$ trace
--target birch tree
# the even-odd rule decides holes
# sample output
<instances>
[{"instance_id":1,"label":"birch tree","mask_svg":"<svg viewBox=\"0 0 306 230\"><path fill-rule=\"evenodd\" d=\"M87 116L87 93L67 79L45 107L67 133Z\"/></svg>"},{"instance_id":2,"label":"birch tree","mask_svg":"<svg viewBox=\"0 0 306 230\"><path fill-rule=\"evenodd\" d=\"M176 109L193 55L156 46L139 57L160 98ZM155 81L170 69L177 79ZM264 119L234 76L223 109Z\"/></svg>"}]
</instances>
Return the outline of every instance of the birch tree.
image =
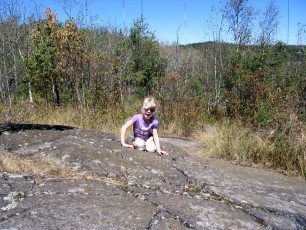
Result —
<instances>
[{"instance_id":1,"label":"birch tree","mask_svg":"<svg viewBox=\"0 0 306 230\"><path fill-rule=\"evenodd\" d=\"M24 16L22 12L23 8L22 2L15 0L8 1L1 1L0 4L0 53L0 97L2 102L8 99L9 105L11 105L12 99L12 94L18 90L20 86L19 81L20 83L22 73L24 70L24 59L27 54L27 47L28 43L27 36L28 36L27 29L28 26L25 25Z\"/></svg>"},{"instance_id":2,"label":"birch tree","mask_svg":"<svg viewBox=\"0 0 306 230\"><path fill-rule=\"evenodd\" d=\"M265 11L262 13L260 23L259 21L260 34L259 39L259 43L262 48L266 46L266 45L270 45L274 43L274 38L277 32L279 22L278 19L279 11L276 5L274 0L271 0L267 5Z\"/></svg>"},{"instance_id":3,"label":"birch tree","mask_svg":"<svg viewBox=\"0 0 306 230\"><path fill-rule=\"evenodd\" d=\"M232 34L235 43L237 47L238 51L242 46L250 43L252 38L252 31L254 15L254 10L252 6L248 5L248 0L230 0L225 4L224 11L225 17L226 17L229 24L229 30Z\"/></svg>"}]
</instances>

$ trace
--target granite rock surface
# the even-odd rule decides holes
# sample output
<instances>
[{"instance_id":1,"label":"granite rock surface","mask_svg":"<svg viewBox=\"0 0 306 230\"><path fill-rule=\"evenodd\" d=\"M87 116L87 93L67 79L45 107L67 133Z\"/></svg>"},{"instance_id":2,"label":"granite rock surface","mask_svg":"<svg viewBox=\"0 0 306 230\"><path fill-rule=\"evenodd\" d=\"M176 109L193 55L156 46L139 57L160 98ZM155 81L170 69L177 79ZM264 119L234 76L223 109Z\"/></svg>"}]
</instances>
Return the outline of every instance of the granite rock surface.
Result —
<instances>
[{"instance_id":1,"label":"granite rock surface","mask_svg":"<svg viewBox=\"0 0 306 230\"><path fill-rule=\"evenodd\" d=\"M0 141L1 149L9 153L49 160L78 172L91 175L91 179L85 178L60 178L46 179L38 184L31 175L0 172L0 229L193 229L306 229L306 181L259 169L235 165L225 161L211 158L200 159L192 155L190 151L196 151L197 146L195 142L170 138L161 138L162 146L170 155L163 156L131 149L123 148L115 135L63 126L23 124L1 124L0 129Z\"/></svg>"}]
</instances>

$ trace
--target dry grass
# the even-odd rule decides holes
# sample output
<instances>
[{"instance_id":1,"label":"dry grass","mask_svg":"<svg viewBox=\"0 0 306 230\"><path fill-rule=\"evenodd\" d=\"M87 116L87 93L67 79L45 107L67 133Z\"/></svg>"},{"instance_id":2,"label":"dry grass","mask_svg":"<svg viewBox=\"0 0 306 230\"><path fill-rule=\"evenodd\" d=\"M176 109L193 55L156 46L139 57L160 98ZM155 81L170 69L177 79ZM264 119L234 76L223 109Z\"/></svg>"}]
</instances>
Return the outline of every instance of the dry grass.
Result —
<instances>
[{"instance_id":1,"label":"dry grass","mask_svg":"<svg viewBox=\"0 0 306 230\"><path fill-rule=\"evenodd\" d=\"M293 175L305 178L306 170L306 145L305 126L302 125L293 132L293 128L291 134L285 134L280 131L272 136L268 133L256 132L253 129L245 128L241 123L226 121L216 127L218 128L212 132L202 132L199 136L204 148L203 149L202 156L206 156L222 158L244 165L253 166L257 166L272 169L289 175Z\"/></svg>"},{"instance_id":2,"label":"dry grass","mask_svg":"<svg viewBox=\"0 0 306 230\"><path fill-rule=\"evenodd\" d=\"M13 173L20 174L28 174L34 176L38 181L42 180L46 178L74 178L82 176L71 169L65 167L61 167L50 161L35 158L20 156L16 154L10 153L4 152L6 151L1 151L0 158L0 171L3 172Z\"/></svg>"},{"instance_id":3,"label":"dry grass","mask_svg":"<svg viewBox=\"0 0 306 230\"><path fill-rule=\"evenodd\" d=\"M161 121L160 125L161 124L159 131L159 134L167 136L179 137L184 136L184 130L182 126L179 126L179 122L175 121L172 121L167 124L167 125L162 123Z\"/></svg>"},{"instance_id":4,"label":"dry grass","mask_svg":"<svg viewBox=\"0 0 306 230\"><path fill-rule=\"evenodd\" d=\"M267 150L271 150L270 146L260 138L260 136L243 127L239 124L232 124L228 121L227 121L219 125L217 129L211 132L204 132L200 134L200 138L204 146L207 151L208 156L218 157L236 161L240 163L252 163L250 162L258 163L259 159L254 160L253 158L251 162L250 156L260 156L263 151Z\"/></svg>"},{"instance_id":5,"label":"dry grass","mask_svg":"<svg viewBox=\"0 0 306 230\"><path fill-rule=\"evenodd\" d=\"M66 108L59 107L54 109L52 113L50 113L47 111L43 116L40 111L36 116L31 119L31 123L37 123L58 124L76 127L81 128L94 130L114 133L118 133L123 123L121 116L119 111L110 112L112 111L103 111L87 109L75 109L70 107Z\"/></svg>"},{"instance_id":6,"label":"dry grass","mask_svg":"<svg viewBox=\"0 0 306 230\"><path fill-rule=\"evenodd\" d=\"M33 176L36 182L39 183L47 179L57 178L66 179L86 179L103 181L109 183L118 185L123 187L123 182L119 179L115 179L103 177L97 177L93 175L89 175L88 173L78 172L69 167L61 166L57 164L51 160L46 160L30 157L21 156L17 154L12 153L8 153L2 150L0 152L0 172L14 173L19 174L25 174Z\"/></svg>"},{"instance_id":7,"label":"dry grass","mask_svg":"<svg viewBox=\"0 0 306 230\"><path fill-rule=\"evenodd\" d=\"M106 110L100 109L78 108L74 108L70 106L65 107L53 106L48 105L37 107L31 105L23 101L21 101L12 108L8 110L8 106L2 106L0 112L0 123L32 123L36 124L63 125L75 127L119 134L120 127L121 127L127 118L132 116L135 112L132 108L127 110L115 109L110 109Z\"/></svg>"},{"instance_id":8,"label":"dry grass","mask_svg":"<svg viewBox=\"0 0 306 230\"><path fill-rule=\"evenodd\" d=\"M40 124L59 125L63 125L111 133L118 135L121 127L125 122L135 114L139 113L140 102L132 104L126 105L125 108L101 109L77 108L70 106L53 106L49 105L33 106L25 101L20 101L10 109L4 105L1 107L0 114L0 123L27 123ZM167 122L163 120L160 124L159 132L161 135L184 136L187 128L182 126L182 121L178 118ZM155 117L160 118L160 114L157 112ZM131 134L130 129L128 134Z\"/></svg>"}]
</instances>

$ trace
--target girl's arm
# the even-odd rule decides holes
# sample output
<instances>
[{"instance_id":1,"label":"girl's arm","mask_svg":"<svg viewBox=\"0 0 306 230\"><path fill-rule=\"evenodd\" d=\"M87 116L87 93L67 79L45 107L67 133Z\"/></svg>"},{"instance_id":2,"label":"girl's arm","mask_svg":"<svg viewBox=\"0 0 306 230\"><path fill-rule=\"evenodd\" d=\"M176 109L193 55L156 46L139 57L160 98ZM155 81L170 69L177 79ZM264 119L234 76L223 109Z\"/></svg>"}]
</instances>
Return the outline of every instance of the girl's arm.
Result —
<instances>
[{"instance_id":1,"label":"girl's arm","mask_svg":"<svg viewBox=\"0 0 306 230\"><path fill-rule=\"evenodd\" d=\"M132 126L133 122L131 118L129 121L128 121L121 127L120 134L121 145L128 148L134 148L133 145L128 144L127 145L125 140L126 136L126 132L129 127Z\"/></svg>"},{"instance_id":2,"label":"girl's arm","mask_svg":"<svg viewBox=\"0 0 306 230\"><path fill-rule=\"evenodd\" d=\"M152 130L153 134L153 138L156 146L157 152L158 153L162 155L168 155L168 153L162 150L161 151L160 145L158 133L156 128L155 128Z\"/></svg>"}]
</instances>

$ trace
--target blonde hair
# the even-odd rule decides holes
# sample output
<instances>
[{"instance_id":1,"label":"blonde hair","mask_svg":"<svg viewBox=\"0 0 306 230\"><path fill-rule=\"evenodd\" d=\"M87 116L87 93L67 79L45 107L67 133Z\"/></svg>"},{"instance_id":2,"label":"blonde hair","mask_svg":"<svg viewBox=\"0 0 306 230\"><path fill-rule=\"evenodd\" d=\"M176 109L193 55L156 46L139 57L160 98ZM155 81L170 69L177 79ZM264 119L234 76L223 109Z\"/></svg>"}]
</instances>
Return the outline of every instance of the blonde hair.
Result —
<instances>
[{"instance_id":1,"label":"blonde hair","mask_svg":"<svg viewBox=\"0 0 306 230\"><path fill-rule=\"evenodd\" d=\"M145 97L142 108L154 108L155 110L156 106L155 99L152 97L147 97L146 99Z\"/></svg>"}]
</instances>

